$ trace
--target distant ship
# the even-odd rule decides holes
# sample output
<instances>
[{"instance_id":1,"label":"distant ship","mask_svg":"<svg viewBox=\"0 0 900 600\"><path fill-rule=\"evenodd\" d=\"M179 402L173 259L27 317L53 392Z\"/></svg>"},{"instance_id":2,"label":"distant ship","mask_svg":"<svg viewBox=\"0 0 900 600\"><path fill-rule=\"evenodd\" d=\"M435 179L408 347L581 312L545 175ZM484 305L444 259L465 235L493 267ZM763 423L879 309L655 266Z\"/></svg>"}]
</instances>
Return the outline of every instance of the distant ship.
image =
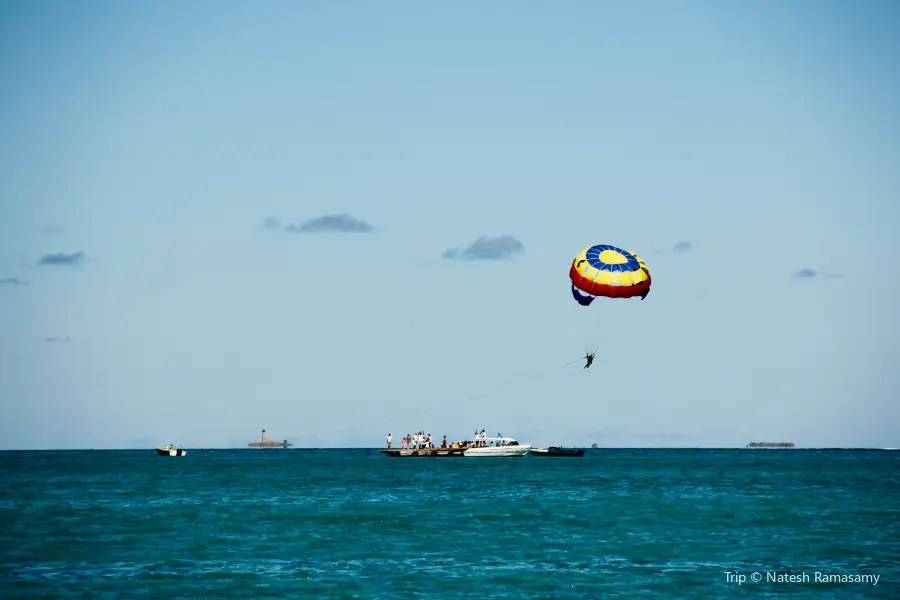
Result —
<instances>
[{"instance_id":1,"label":"distant ship","mask_svg":"<svg viewBox=\"0 0 900 600\"><path fill-rule=\"evenodd\" d=\"M795 444L792 442L752 442L747 445L747 448L794 448Z\"/></svg>"},{"instance_id":2,"label":"distant ship","mask_svg":"<svg viewBox=\"0 0 900 600\"><path fill-rule=\"evenodd\" d=\"M257 442L252 442L248 444L248 447L263 448L287 448L293 445L286 440L278 441L272 439L267 435L266 430L263 429L261 433L261 440Z\"/></svg>"}]
</instances>

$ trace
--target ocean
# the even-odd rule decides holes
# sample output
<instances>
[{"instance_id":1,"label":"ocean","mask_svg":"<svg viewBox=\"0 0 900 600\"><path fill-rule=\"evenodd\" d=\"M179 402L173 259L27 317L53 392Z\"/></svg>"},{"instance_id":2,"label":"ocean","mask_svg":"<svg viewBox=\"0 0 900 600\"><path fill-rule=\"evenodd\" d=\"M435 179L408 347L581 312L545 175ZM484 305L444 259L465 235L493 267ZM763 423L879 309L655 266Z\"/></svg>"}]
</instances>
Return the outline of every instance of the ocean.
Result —
<instances>
[{"instance_id":1,"label":"ocean","mask_svg":"<svg viewBox=\"0 0 900 600\"><path fill-rule=\"evenodd\" d=\"M541 599L632 598L694 599L791 597L817 599L900 598L900 451L592 449L582 458L390 458L365 449L282 449L192 450L180 458L159 457L152 449L112 451L0 451L0 598L349 598L399 600L450 598Z\"/></svg>"}]
</instances>

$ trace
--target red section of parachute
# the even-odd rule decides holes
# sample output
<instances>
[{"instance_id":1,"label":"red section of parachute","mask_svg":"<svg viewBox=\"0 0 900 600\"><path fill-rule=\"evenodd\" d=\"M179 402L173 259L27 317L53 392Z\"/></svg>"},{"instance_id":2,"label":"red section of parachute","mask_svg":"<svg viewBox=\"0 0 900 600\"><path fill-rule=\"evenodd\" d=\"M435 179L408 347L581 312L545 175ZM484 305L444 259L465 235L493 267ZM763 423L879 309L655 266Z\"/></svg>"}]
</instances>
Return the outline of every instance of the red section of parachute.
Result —
<instances>
[{"instance_id":1,"label":"red section of parachute","mask_svg":"<svg viewBox=\"0 0 900 600\"><path fill-rule=\"evenodd\" d=\"M596 296L601 296L613 298L629 298L646 296L651 286L651 278L649 272L645 271L647 274L647 280L635 285L620 285L620 286L597 283L583 276L576 270L574 262L570 269L570 279L575 288L584 293Z\"/></svg>"}]
</instances>

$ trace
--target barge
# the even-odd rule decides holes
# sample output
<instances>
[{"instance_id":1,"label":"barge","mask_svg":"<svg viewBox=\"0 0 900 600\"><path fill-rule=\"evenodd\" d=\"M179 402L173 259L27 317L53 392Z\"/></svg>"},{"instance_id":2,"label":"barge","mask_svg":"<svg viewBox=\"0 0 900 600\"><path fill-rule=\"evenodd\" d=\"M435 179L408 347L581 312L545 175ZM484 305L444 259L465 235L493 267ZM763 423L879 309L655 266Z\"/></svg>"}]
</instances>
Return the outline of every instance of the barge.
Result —
<instances>
[{"instance_id":1,"label":"barge","mask_svg":"<svg viewBox=\"0 0 900 600\"><path fill-rule=\"evenodd\" d=\"M500 437L495 438L489 437L481 437L476 440L468 440L460 444L454 444L449 446L391 449L381 449L380 453L393 457L518 457L525 456L531 450L531 446L527 444L521 445L514 438Z\"/></svg>"}]
</instances>

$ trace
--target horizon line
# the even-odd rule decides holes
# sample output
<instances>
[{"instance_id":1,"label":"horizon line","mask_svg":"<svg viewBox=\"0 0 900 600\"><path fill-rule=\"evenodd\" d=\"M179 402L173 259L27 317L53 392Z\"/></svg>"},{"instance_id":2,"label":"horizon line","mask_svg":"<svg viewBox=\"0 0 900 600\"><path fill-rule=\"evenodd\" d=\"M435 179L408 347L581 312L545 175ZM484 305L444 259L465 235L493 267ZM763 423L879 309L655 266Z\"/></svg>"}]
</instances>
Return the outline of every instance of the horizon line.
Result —
<instances>
[{"instance_id":1,"label":"horizon line","mask_svg":"<svg viewBox=\"0 0 900 600\"><path fill-rule=\"evenodd\" d=\"M761 448L745 446L594 446L581 446L575 445L562 447L589 450L882 450L887 451L900 450L898 447L867 446L804 446ZM330 446L326 447L302 446L285 447L281 446L268 448L237 446L201 446L192 448L185 446L181 446L188 450L245 450L250 451L335 450L385 450L387 446ZM157 447L105 447L103 448L12 448L4 449L0 448L0 452L69 452L92 451L153 451Z\"/></svg>"}]
</instances>

